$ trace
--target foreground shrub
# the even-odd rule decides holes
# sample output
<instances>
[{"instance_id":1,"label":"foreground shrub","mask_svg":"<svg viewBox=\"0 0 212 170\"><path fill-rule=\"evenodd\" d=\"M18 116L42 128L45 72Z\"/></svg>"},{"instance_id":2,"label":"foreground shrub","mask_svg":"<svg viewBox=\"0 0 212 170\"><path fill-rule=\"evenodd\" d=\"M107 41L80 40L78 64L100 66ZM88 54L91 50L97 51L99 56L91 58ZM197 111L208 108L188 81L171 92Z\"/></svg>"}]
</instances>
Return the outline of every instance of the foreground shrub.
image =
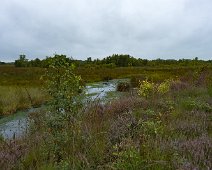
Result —
<instances>
[{"instance_id":1,"label":"foreground shrub","mask_svg":"<svg viewBox=\"0 0 212 170\"><path fill-rule=\"evenodd\" d=\"M44 77L46 81L46 87L47 91L52 98L49 102L49 106L50 112L47 113L46 125L45 125L47 129L46 133L48 137L47 144L47 151L51 153L55 161L58 163L63 160L62 155L69 151L64 150L64 146L69 146L71 149L72 155L76 154L74 150L75 144L75 138L77 134L78 128L78 124L77 119L79 116L79 111L82 105L81 95L83 94L78 92L83 88L80 84L80 77L74 74L74 65L67 62L67 57L63 56L56 55L52 60L50 65ZM74 159L74 157L71 158Z\"/></svg>"}]
</instances>

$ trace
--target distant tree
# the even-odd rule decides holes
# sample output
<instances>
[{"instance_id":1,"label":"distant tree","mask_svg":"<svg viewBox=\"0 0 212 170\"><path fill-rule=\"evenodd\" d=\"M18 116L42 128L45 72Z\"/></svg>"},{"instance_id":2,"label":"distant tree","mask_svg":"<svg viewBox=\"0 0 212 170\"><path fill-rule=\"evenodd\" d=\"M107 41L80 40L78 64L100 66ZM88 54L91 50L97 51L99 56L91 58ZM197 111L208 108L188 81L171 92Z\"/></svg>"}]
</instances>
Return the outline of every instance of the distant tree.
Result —
<instances>
[{"instance_id":1,"label":"distant tree","mask_svg":"<svg viewBox=\"0 0 212 170\"><path fill-rule=\"evenodd\" d=\"M51 60L51 57L46 56L46 58L41 61L41 67L46 68L48 68L50 64Z\"/></svg>"},{"instance_id":2,"label":"distant tree","mask_svg":"<svg viewBox=\"0 0 212 170\"><path fill-rule=\"evenodd\" d=\"M38 58L37 57L34 61L34 66L39 67L41 63L40 59Z\"/></svg>"},{"instance_id":3,"label":"distant tree","mask_svg":"<svg viewBox=\"0 0 212 170\"><path fill-rule=\"evenodd\" d=\"M28 66L31 67L41 67L41 60L38 58L34 59L36 60L32 60L28 62Z\"/></svg>"},{"instance_id":4,"label":"distant tree","mask_svg":"<svg viewBox=\"0 0 212 170\"><path fill-rule=\"evenodd\" d=\"M7 63L0 61L0 65L5 65Z\"/></svg>"},{"instance_id":5,"label":"distant tree","mask_svg":"<svg viewBox=\"0 0 212 170\"><path fill-rule=\"evenodd\" d=\"M118 67L122 67L135 66L137 62L137 59L134 58L127 54L114 54L111 56L109 56L105 58L100 62L103 64L114 64Z\"/></svg>"},{"instance_id":6,"label":"distant tree","mask_svg":"<svg viewBox=\"0 0 212 170\"><path fill-rule=\"evenodd\" d=\"M145 67L148 63L148 60L146 59L143 60L143 64Z\"/></svg>"},{"instance_id":7,"label":"distant tree","mask_svg":"<svg viewBox=\"0 0 212 170\"><path fill-rule=\"evenodd\" d=\"M14 62L15 66L16 67L27 67L28 65L28 60L24 54L20 55L18 60L15 60L15 64Z\"/></svg>"},{"instance_id":8,"label":"distant tree","mask_svg":"<svg viewBox=\"0 0 212 170\"><path fill-rule=\"evenodd\" d=\"M92 58L90 57L88 57L87 60L88 63L91 63L92 62Z\"/></svg>"}]
</instances>

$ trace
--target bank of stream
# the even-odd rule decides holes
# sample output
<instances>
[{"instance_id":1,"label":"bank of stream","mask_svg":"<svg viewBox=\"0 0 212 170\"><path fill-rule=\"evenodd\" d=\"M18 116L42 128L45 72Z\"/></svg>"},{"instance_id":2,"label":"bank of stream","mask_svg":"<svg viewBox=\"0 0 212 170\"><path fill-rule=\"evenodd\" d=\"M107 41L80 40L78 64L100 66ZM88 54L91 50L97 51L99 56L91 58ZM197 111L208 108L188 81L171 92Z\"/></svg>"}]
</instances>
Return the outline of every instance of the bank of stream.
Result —
<instances>
[{"instance_id":1,"label":"bank of stream","mask_svg":"<svg viewBox=\"0 0 212 170\"><path fill-rule=\"evenodd\" d=\"M31 112L35 112L45 108L45 106L42 106L38 108L32 108L24 111L20 111L13 115L5 117L1 119L0 120L0 136L1 136L5 139L11 139L20 137L24 134L27 133L28 122L27 115L31 113ZM116 80L112 80L105 82L99 82L88 84L85 89L86 91L86 99L92 102L96 100L99 100L104 103L116 98L122 95L122 93L116 91L116 87L119 82L128 81L127 79L114 79Z\"/></svg>"}]
</instances>

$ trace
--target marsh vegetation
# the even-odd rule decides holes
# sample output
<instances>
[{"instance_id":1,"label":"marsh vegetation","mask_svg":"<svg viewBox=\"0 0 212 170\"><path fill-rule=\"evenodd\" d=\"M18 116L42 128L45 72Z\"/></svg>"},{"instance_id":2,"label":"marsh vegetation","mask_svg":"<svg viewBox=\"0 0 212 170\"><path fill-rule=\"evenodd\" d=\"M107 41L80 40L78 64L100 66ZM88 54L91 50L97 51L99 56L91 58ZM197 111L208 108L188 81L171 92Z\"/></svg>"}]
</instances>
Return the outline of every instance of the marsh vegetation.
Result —
<instances>
[{"instance_id":1,"label":"marsh vegetation","mask_svg":"<svg viewBox=\"0 0 212 170\"><path fill-rule=\"evenodd\" d=\"M51 61L49 68L15 67L0 67L1 73L1 88L7 88L12 90L3 90L0 98L2 115L20 109L30 107L35 104L45 102L48 107L44 110L35 111L28 114L29 122L28 132L22 137L9 140L0 139L0 165L5 169L121 169L212 169L212 133L211 129L212 101L212 70L211 63L194 61L187 67L177 64L170 66L144 66L134 67L126 65L126 67L101 67L99 65L87 68L86 66L74 68L73 63L68 62L64 56L56 56ZM113 78L130 78L130 83L123 82L117 85L117 90L124 92L112 99L106 101L94 100L85 104L83 99L86 94L84 90L85 83L109 79ZM6 100L25 106L20 107L16 104L12 111L6 111L8 106ZM14 97L18 90L22 90L19 97ZM46 73L42 80L38 77L43 74L46 69ZM12 81L17 84L11 88ZM34 83L30 84L32 76ZM88 64L92 65L90 59ZM12 96L7 98L2 96Z\"/></svg>"}]
</instances>

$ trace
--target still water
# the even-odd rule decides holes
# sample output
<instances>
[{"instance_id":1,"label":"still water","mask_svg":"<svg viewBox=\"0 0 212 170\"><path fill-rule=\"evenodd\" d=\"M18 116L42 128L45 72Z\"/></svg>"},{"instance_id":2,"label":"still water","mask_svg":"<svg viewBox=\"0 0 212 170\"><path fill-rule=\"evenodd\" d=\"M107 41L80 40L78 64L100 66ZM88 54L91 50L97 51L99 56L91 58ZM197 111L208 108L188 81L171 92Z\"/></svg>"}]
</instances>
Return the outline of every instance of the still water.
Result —
<instances>
[{"instance_id":1,"label":"still water","mask_svg":"<svg viewBox=\"0 0 212 170\"><path fill-rule=\"evenodd\" d=\"M9 118L7 117L2 119L6 119L7 120L2 120L0 121L4 123L0 123L0 132L1 136L5 139L11 139L20 137L24 134L25 134L28 128L28 123L27 114L29 114L29 113L38 111L43 108L41 107L39 108L32 108L25 111L19 112L19 114L13 115ZM97 100L105 101L110 99L115 97L114 96L113 94L111 97L110 93L113 92L115 92L117 83L120 81L127 81L125 80L110 80L112 81L105 82L101 82L93 83L91 84L86 86L86 92L88 100L92 101Z\"/></svg>"}]
</instances>

